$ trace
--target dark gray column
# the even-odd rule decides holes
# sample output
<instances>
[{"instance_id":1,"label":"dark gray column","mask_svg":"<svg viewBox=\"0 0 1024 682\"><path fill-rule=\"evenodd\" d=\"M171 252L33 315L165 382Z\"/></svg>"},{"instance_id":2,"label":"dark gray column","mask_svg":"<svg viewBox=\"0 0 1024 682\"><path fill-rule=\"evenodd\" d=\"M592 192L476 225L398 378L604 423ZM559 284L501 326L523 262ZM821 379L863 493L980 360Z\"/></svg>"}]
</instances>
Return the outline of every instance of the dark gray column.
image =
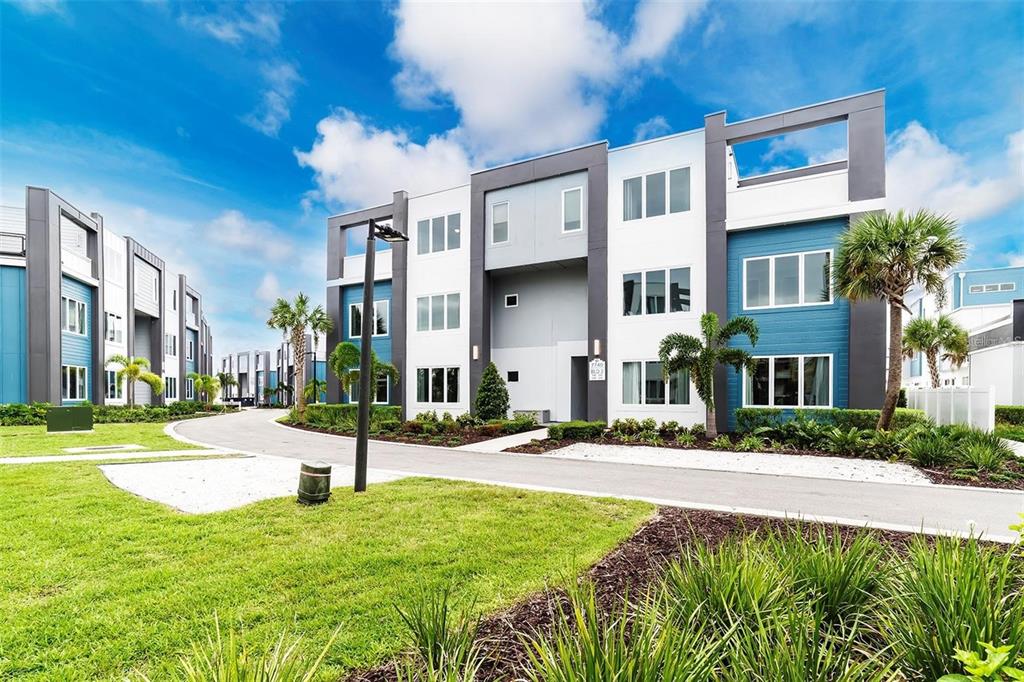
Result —
<instances>
[{"instance_id":1,"label":"dark gray column","mask_svg":"<svg viewBox=\"0 0 1024 682\"><path fill-rule=\"evenodd\" d=\"M608 201L607 197L608 179L607 156L605 151L605 162L592 165L588 168L588 219L587 223L588 233L587 279L588 283L588 355L591 360L595 359L595 341L600 343L600 356L606 363L607 374L608 342L608 256L607 223ZM608 421L608 379L601 381L587 381L587 411L589 421Z\"/></svg>"},{"instance_id":2,"label":"dark gray column","mask_svg":"<svg viewBox=\"0 0 1024 682\"><path fill-rule=\"evenodd\" d=\"M477 388L480 382L483 370L490 361L491 299L490 279L485 267L486 233L484 205L486 190L474 182L471 188L470 219L470 302L469 315L470 335L467 353L469 373L469 390L468 403L472 411ZM474 347L478 356L474 359Z\"/></svg>"},{"instance_id":3,"label":"dark gray column","mask_svg":"<svg viewBox=\"0 0 1024 682\"><path fill-rule=\"evenodd\" d=\"M723 324L728 320L727 293L726 175L727 149L724 111L705 116L705 190L706 212L706 307L708 312L716 313ZM714 407L717 422L723 429L728 421L727 375L725 367L716 367L714 381Z\"/></svg>"},{"instance_id":4,"label":"dark gray column","mask_svg":"<svg viewBox=\"0 0 1024 682\"><path fill-rule=\"evenodd\" d=\"M182 399L182 392L187 372L186 367L186 324L187 282L185 274L178 274L178 281L177 301L178 317L177 339L175 351L178 359L179 368L178 373L179 378L178 399Z\"/></svg>"},{"instance_id":5,"label":"dark gray column","mask_svg":"<svg viewBox=\"0 0 1024 682\"><path fill-rule=\"evenodd\" d=\"M94 298L95 302L93 313L93 329L96 330L93 336L93 398L92 402L96 404L105 404L106 396L105 322L106 318L105 303L104 258L105 258L103 217L97 213L90 214L97 226L96 232L89 235L88 242L88 255L92 262L93 277L98 281Z\"/></svg>"},{"instance_id":6,"label":"dark gray column","mask_svg":"<svg viewBox=\"0 0 1024 682\"><path fill-rule=\"evenodd\" d=\"M850 113L848 119L848 154L849 158L848 181L849 200L854 201L885 197L885 121L884 92L877 97L878 102L875 106Z\"/></svg>"},{"instance_id":7,"label":"dark gray column","mask_svg":"<svg viewBox=\"0 0 1024 682\"><path fill-rule=\"evenodd\" d=\"M49 402L60 405L61 397L60 374L60 319L59 315L61 282L60 245L59 228L51 229L51 222L59 221L59 208L47 189L26 187L26 301L28 357L28 386L27 397L29 402Z\"/></svg>"},{"instance_id":8,"label":"dark gray column","mask_svg":"<svg viewBox=\"0 0 1024 682\"><path fill-rule=\"evenodd\" d=\"M880 409L884 400L886 384L886 371L888 348L887 306L882 299L850 303L848 338L849 365L848 370L848 407L855 409ZM851 224L864 214L854 214L849 217Z\"/></svg>"},{"instance_id":9,"label":"dark gray column","mask_svg":"<svg viewBox=\"0 0 1024 682\"><path fill-rule=\"evenodd\" d=\"M330 332L326 335L327 350L327 357L342 340L341 296L343 291L340 286L327 286L325 311L334 324ZM342 398L340 382L336 375L328 369L326 377L327 389L327 403L340 403ZM282 372L282 368L278 365L278 380L281 384L286 382Z\"/></svg>"},{"instance_id":10,"label":"dark gray column","mask_svg":"<svg viewBox=\"0 0 1024 682\"><path fill-rule=\"evenodd\" d=\"M408 242L392 243L392 287L391 322L392 362L398 370L400 379L392 389L390 396L390 405L404 405L404 384L408 379L406 375L407 339L407 316L406 312L408 284L407 280ZM404 191L396 191L393 196L392 211L392 227L404 234L408 234L408 193Z\"/></svg>"}]
</instances>

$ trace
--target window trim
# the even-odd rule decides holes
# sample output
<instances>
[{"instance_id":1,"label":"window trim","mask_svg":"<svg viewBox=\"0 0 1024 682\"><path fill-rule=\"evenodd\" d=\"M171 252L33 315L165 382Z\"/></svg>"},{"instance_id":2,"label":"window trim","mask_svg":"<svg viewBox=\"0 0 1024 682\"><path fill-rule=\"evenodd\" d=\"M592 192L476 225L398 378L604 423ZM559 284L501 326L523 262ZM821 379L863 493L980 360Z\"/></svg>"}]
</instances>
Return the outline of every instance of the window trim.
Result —
<instances>
[{"instance_id":1,"label":"window trim","mask_svg":"<svg viewBox=\"0 0 1024 682\"><path fill-rule=\"evenodd\" d=\"M178 398L177 383L177 376L168 376L164 375L164 399L177 400ZM173 391L169 390L173 387Z\"/></svg>"},{"instance_id":2,"label":"window trim","mask_svg":"<svg viewBox=\"0 0 1024 682\"><path fill-rule=\"evenodd\" d=\"M123 344L123 331L122 327L123 317L115 313L107 311L105 314L105 331L104 340L109 343Z\"/></svg>"},{"instance_id":3,"label":"window trim","mask_svg":"<svg viewBox=\"0 0 1024 682\"><path fill-rule=\"evenodd\" d=\"M109 400L123 400L123 382L118 382L116 376L119 370L105 370L105 398ZM113 391L113 396L112 393L111 388Z\"/></svg>"},{"instance_id":4,"label":"window trim","mask_svg":"<svg viewBox=\"0 0 1024 682\"><path fill-rule=\"evenodd\" d=\"M805 256L825 253L829 254L830 274L834 265L834 248L812 250L745 257L742 262L742 306L744 310L760 310L831 306L837 302L831 276L828 282L830 301L804 302L805 262ZM775 259L798 256L798 291L801 302L788 304L775 304ZM769 301L768 305L752 306L748 304L747 280L748 261L769 259Z\"/></svg>"},{"instance_id":5,"label":"window trim","mask_svg":"<svg viewBox=\"0 0 1024 682\"><path fill-rule=\"evenodd\" d=\"M376 315L376 305L383 302L387 304L387 332L380 334L376 333L376 318L374 318L374 323L371 329L371 337L387 337L390 333L390 299L374 299L374 310ZM348 323L349 339L361 339L361 333L353 335L352 312L353 308L357 308L362 309L362 301L355 303L350 303L348 310Z\"/></svg>"},{"instance_id":6,"label":"window trim","mask_svg":"<svg viewBox=\"0 0 1024 682\"><path fill-rule=\"evenodd\" d=\"M89 391L88 372L88 367L76 365L61 365L62 384L61 387L61 398L62 402L83 402L88 400ZM72 384L71 379L71 370L80 370L82 375L82 386L84 393L82 396L73 398L69 397ZM65 386L68 390L68 394L65 396ZM79 372L75 371L76 379ZM77 394L77 380L75 386Z\"/></svg>"},{"instance_id":7,"label":"window trim","mask_svg":"<svg viewBox=\"0 0 1024 682\"><path fill-rule=\"evenodd\" d=\"M194 400L195 398L194 380L189 376L185 381L185 400Z\"/></svg>"},{"instance_id":8,"label":"window trim","mask_svg":"<svg viewBox=\"0 0 1024 682\"><path fill-rule=\"evenodd\" d=\"M461 365L451 365L429 366L416 366L416 381L414 385L415 397L414 405L458 405L462 403L462 394L461 385L463 373ZM433 372L438 369L442 370L443 381L442 384L442 394L445 399L439 402L433 401L429 398L433 395ZM448 374L450 369L456 369L459 375L457 381L458 399L455 401L447 401L448 392ZM427 401L423 401L419 400L418 390L419 386L418 382L420 370L425 370L427 373Z\"/></svg>"},{"instance_id":9,"label":"window trim","mask_svg":"<svg viewBox=\"0 0 1024 682\"><path fill-rule=\"evenodd\" d=\"M61 295L61 301L64 314L63 322L67 325L66 329L63 323L60 330L64 333L74 334L80 336L89 336L85 328L79 328L79 322L83 322L88 327L88 311L86 303L70 296L66 295ZM71 305L74 305L75 313L73 317L69 314ZM76 329L70 329L72 319L74 319ZM81 314L78 313L81 308Z\"/></svg>"},{"instance_id":10,"label":"window trim","mask_svg":"<svg viewBox=\"0 0 1024 682\"><path fill-rule=\"evenodd\" d=\"M770 400L768 405L749 404L746 387L747 369L743 369L740 376L741 404L743 408L774 409L832 409L835 402L835 376L834 353L807 353L805 354L795 354L763 355L753 356L754 360L769 359L769 384L768 388ZM803 363L806 358L818 358L826 356L829 360L829 404L807 406L803 405L804 387L804 380ZM790 406L777 406L773 404L774 396L774 361L778 358L796 358L800 369L798 373L798 404Z\"/></svg>"},{"instance_id":11,"label":"window trim","mask_svg":"<svg viewBox=\"0 0 1024 682\"><path fill-rule=\"evenodd\" d=\"M512 293L510 294L504 294L504 308L519 308L519 293ZM515 303L510 305L509 301L510 297L515 299Z\"/></svg>"},{"instance_id":12,"label":"window trim","mask_svg":"<svg viewBox=\"0 0 1024 682\"><path fill-rule=\"evenodd\" d=\"M496 201L490 205L489 234L489 243L493 246L499 246L509 244L511 240L511 221L510 200ZM504 204L507 208L506 215L506 239L502 241L495 241L494 236L494 209Z\"/></svg>"},{"instance_id":13,"label":"window trim","mask_svg":"<svg viewBox=\"0 0 1024 682\"><path fill-rule=\"evenodd\" d=\"M376 379L376 383L379 387L380 380L386 382L386 397L384 401L380 401L376 400L377 393L376 390L377 386L374 386L374 400L372 404L377 405L389 405L391 398L391 382L389 377L385 377ZM346 394L348 404L358 404L358 397L353 397L353 391L349 390ZM354 388L358 388L357 384Z\"/></svg>"},{"instance_id":14,"label":"window trim","mask_svg":"<svg viewBox=\"0 0 1024 682\"><path fill-rule=\"evenodd\" d=\"M567 188L561 190L561 235L571 235L585 233L586 229L584 217L583 204L583 185ZM565 227L566 223L565 216L565 194L574 191L579 191L580 195L579 203L580 207L580 227L573 230L567 230Z\"/></svg>"},{"instance_id":15,"label":"window trim","mask_svg":"<svg viewBox=\"0 0 1024 682\"><path fill-rule=\"evenodd\" d=\"M623 225L649 219L664 219L670 216L692 213L693 209L693 163L684 165L659 168L621 176L619 180L620 187L624 188L625 182L635 179L641 179L641 198L640 202L641 214L640 218L622 219ZM689 169L690 191L690 206L686 211L670 212L671 200L671 172L684 169ZM665 212L655 216L647 216L647 186L646 177L659 173L665 173ZM624 214L625 198L623 191L622 200L623 211L619 214Z\"/></svg>"},{"instance_id":16,"label":"window trim","mask_svg":"<svg viewBox=\"0 0 1024 682\"><path fill-rule=\"evenodd\" d=\"M435 293L420 295L415 297L415 306L413 313L415 319L414 328L416 333L429 333L450 331L455 332L462 330L462 304L461 291L448 291L446 292ZM448 300L450 296L459 296L459 327L449 328L448 311L449 311ZM432 299L438 296L442 296L444 300L443 311L443 322L441 327L435 329L433 326L433 320ZM420 329L418 316L419 312L419 300L427 300L427 329Z\"/></svg>"},{"instance_id":17,"label":"window trim","mask_svg":"<svg viewBox=\"0 0 1024 682\"><path fill-rule=\"evenodd\" d=\"M647 363L660 361L657 357L651 358L639 358L629 357L621 360L619 364L620 378L619 400L623 409L636 408L661 408L667 410L692 410L697 408L693 399L695 392L695 385L691 376L688 381L689 387L688 396L690 400L686 403L674 404L670 402L669 381L666 381L665 392L665 403L647 403L646 398L646 381ZM639 363L641 367L640 378L640 403L627 403L623 401L621 391L624 374L623 367L627 363Z\"/></svg>"},{"instance_id":18,"label":"window trim","mask_svg":"<svg viewBox=\"0 0 1024 682\"><path fill-rule=\"evenodd\" d=\"M693 263L670 265L663 267L632 269L624 270L619 273L620 310L624 311L618 317L627 319L653 317L664 315L675 316L693 316L696 311L694 289ZM672 312L669 302L669 292L671 285L671 270L686 268L690 271L690 310ZM662 313L646 313L646 295L647 273L661 271L665 274L665 285L666 311ZM626 315L623 282L623 278L627 275L639 273L641 282L640 301L641 313L636 315Z\"/></svg>"},{"instance_id":19,"label":"window trim","mask_svg":"<svg viewBox=\"0 0 1024 682\"><path fill-rule=\"evenodd\" d=\"M416 225L416 243L415 256L420 257L435 256L450 251L462 250L463 239L462 224L461 218L462 210L456 210L456 211L445 213L441 215L433 215L427 218L417 218L410 221L410 225ZM455 215L460 215L460 233L459 246L454 248L448 248L449 234L449 218ZM433 250L433 229L432 231L433 220L438 218L443 218L444 222L444 231L443 248L437 250ZM427 251L420 253L419 227L419 223L424 221L428 222L427 235Z\"/></svg>"},{"instance_id":20,"label":"window trim","mask_svg":"<svg viewBox=\"0 0 1024 682\"><path fill-rule=\"evenodd\" d=\"M968 293L974 295L980 294L995 293L1012 292L1016 290L1016 282L999 282L995 283L988 283L968 285ZM985 288L993 285L996 288L991 290Z\"/></svg>"}]
</instances>

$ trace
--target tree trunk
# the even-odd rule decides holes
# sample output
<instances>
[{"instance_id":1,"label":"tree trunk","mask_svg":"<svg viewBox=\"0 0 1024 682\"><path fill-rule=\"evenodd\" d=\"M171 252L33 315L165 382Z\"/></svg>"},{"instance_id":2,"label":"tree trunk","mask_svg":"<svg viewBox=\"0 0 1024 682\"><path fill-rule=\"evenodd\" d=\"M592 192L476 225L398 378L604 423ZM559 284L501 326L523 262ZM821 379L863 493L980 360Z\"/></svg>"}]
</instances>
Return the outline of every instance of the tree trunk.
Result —
<instances>
[{"instance_id":1,"label":"tree trunk","mask_svg":"<svg viewBox=\"0 0 1024 682\"><path fill-rule=\"evenodd\" d=\"M296 410L300 422L304 422L304 415L306 402L304 393L305 381L305 339L304 330L296 329L292 335L292 342L295 362Z\"/></svg>"},{"instance_id":2,"label":"tree trunk","mask_svg":"<svg viewBox=\"0 0 1024 682\"><path fill-rule=\"evenodd\" d=\"M318 347L318 337L314 336L314 340L313 367L313 377L314 383L316 380L316 363L317 359L316 358ZM315 389L313 397L313 402L314 404L318 403L318 398L319 390L315 383L314 384Z\"/></svg>"},{"instance_id":3,"label":"tree trunk","mask_svg":"<svg viewBox=\"0 0 1024 682\"><path fill-rule=\"evenodd\" d=\"M932 385L932 388L940 388L940 381L937 357L937 351L930 351L926 353Z\"/></svg>"},{"instance_id":4,"label":"tree trunk","mask_svg":"<svg viewBox=\"0 0 1024 682\"><path fill-rule=\"evenodd\" d=\"M902 375L902 338L903 334L902 319L902 308L897 302L889 302L889 337L887 382L885 398L876 430L888 430L897 404Z\"/></svg>"},{"instance_id":5,"label":"tree trunk","mask_svg":"<svg viewBox=\"0 0 1024 682\"><path fill-rule=\"evenodd\" d=\"M710 407L707 408L706 427L706 434L709 439L717 438L718 435L717 430L717 423L716 412L713 397L710 403Z\"/></svg>"}]
</instances>

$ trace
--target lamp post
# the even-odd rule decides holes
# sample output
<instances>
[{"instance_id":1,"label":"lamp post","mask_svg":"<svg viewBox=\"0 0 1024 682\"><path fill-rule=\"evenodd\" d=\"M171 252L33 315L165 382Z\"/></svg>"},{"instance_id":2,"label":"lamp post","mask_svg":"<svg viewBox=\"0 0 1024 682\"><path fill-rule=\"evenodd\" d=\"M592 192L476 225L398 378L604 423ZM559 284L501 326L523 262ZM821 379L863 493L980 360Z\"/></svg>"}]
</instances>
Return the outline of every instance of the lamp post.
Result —
<instances>
[{"instance_id":1,"label":"lamp post","mask_svg":"<svg viewBox=\"0 0 1024 682\"><path fill-rule=\"evenodd\" d=\"M368 224L368 230L365 253L365 267L363 300L361 312L359 391L354 490L356 492L366 491L368 437L370 416L372 371L371 362L371 344L373 327L375 320L373 293L374 286L375 242L377 238L390 243L407 242L408 237L388 224L379 224L371 218Z\"/></svg>"}]
</instances>

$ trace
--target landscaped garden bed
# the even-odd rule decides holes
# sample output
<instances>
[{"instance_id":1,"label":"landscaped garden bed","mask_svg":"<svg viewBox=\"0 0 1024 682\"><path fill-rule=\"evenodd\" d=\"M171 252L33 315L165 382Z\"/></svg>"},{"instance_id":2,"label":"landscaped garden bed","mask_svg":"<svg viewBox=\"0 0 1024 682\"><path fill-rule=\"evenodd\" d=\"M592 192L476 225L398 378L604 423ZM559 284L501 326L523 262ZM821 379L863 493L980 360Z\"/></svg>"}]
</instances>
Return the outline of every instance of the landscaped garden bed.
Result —
<instances>
[{"instance_id":1,"label":"landscaped garden bed","mask_svg":"<svg viewBox=\"0 0 1024 682\"><path fill-rule=\"evenodd\" d=\"M236 411L237 407L229 405L215 404L206 405L198 401L177 401L165 407L149 405L134 406L118 405L93 405L88 402L76 403L80 406L92 407L94 423L152 423L173 421L219 414ZM27 404L0 404L0 426L32 426L45 425L47 412L55 405L43 402Z\"/></svg>"},{"instance_id":2,"label":"landscaped garden bed","mask_svg":"<svg viewBox=\"0 0 1024 682\"><path fill-rule=\"evenodd\" d=\"M688 450L694 449L748 452L768 452L800 456L823 456L903 462L917 468L935 483L1015 489L1024 489L1024 460L1017 458L998 436L959 426L932 427L922 413L911 410L896 410L892 431L877 431L872 428L878 415L877 410L797 410L794 418L786 419L780 410L758 409L741 409L737 411L738 432L708 438L702 425L686 429L673 422L658 423L652 419L641 420L629 419L617 420L606 430L602 422L576 422L550 427L549 438L510 448L508 452L539 454L581 442L598 444L646 446Z\"/></svg>"}]
</instances>

